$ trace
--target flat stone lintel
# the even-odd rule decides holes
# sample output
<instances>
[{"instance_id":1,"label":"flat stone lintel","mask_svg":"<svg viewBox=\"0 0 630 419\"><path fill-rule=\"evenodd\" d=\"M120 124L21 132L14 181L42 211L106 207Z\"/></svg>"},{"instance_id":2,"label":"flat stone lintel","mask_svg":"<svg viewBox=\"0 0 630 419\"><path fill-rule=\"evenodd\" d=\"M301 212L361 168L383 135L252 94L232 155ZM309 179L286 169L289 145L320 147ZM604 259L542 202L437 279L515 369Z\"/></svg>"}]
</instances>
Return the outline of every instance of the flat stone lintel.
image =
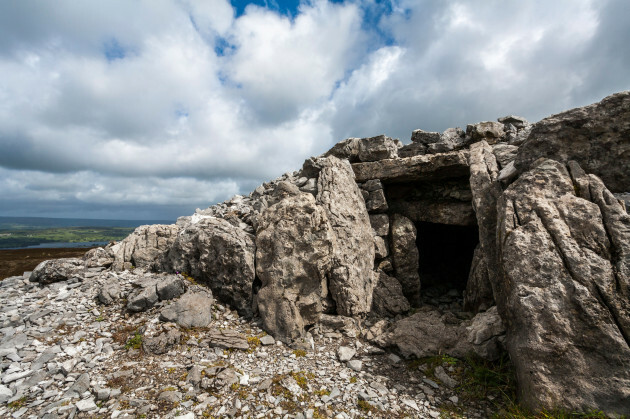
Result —
<instances>
[{"instance_id":1,"label":"flat stone lintel","mask_svg":"<svg viewBox=\"0 0 630 419\"><path fill-rule=\"evenodd\" d=\"M404 158L389 159L372 162L356 163L352 164L357 182L364 182L371 179L379 179L384 182L398 182L420 180L429 180L450 178L454 178L464 176L468 176L469 170L468 160L469 154L468 150L453 151L455 152L415 156Z\"/></svg>"}]
</instances>

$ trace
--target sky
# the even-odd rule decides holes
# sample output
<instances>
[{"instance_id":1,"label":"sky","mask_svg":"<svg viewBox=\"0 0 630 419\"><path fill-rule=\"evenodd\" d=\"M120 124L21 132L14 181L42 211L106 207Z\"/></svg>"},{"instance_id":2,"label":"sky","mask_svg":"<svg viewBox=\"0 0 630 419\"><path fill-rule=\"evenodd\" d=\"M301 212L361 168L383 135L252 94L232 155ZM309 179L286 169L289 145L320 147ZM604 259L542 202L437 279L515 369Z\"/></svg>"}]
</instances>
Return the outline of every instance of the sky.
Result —
<instances>
[{"instance_id":1,"label":"sky","mask_svg":"<svg viewBox=\"0 0 630 419\"><path fill-rule=\"evenodd\" d=\"M435 131L515 114L533 122L564 110L593 103L612 93L630 89L630 3L626 0L487 0L481 1L431 0L291 0L226 1L222 0L0 1L0 216L30 216L129 219L173 219L251 190L263 182L300 168L305 158L321 154L343 138L384 134L408 143L413 129Z\"/></svg>"}]
</instances>

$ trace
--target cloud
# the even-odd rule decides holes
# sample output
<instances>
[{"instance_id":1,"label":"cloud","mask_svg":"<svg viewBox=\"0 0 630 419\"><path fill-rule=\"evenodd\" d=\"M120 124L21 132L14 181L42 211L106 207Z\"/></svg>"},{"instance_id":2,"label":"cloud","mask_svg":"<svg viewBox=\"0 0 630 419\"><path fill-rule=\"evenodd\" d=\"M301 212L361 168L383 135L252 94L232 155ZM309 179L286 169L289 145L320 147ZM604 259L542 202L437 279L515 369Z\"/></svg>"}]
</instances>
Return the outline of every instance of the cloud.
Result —
<instances>
[{"instance_id":1,"label":"cloud","mask_svg":"<svg viewBox=\"0 0 630 419\"><path fill-rule=\"evenodd\" d=\"M198 2L186 0L83 2L64 0L53 3L0 3L0 193L4 196L0 214L19 213L95 216L160 218L184 215L238 193L247 193L259 183L300 167L303 158L321 153L343 138L384 133L407 141L413 129L439 130L514 113L535 120L570 107L588 104L616 91L628 89L629 29L624 20L628 7L623 0L591 1L584 0L483 2L474 6L462 1L354 0L333 3L325 0L304 0L295 12L250 5L237 14L228 0Z\"/></svg>"}]
</instances>

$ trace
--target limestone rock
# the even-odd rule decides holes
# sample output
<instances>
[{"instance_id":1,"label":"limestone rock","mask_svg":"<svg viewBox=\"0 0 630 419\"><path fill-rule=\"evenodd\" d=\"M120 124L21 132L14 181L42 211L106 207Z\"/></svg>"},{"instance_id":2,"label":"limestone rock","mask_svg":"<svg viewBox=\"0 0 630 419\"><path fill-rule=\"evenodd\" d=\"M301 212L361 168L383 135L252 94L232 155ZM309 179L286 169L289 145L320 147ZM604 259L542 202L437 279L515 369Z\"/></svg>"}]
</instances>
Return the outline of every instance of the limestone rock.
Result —
<instances>
[{"instance_id":1,"label":"limestone rock","mask_svg":"<svg viewBox=\"0 0 630 419\"><path fill-rule=\"evenodd\" d=\"M254 266L255 250L253 237L237 227L222 219L209 217L189 225L181 231L168 253L168 263L172 270L187 273L201 283L207 284L216 298L229 304L238 310L241 315L249 316L253 315L253 302L252 287L255 277L255 270ZM298 194L297 187L291 184Z\"/></svg>"},{"instance_id":2,"label":"limestone rock","mask_svg":"<svg viewBox=\"0 0 630 419\"><path fill-rule=\"evenodd\" d=\"M475 124L471 124L467 126L466 133L474 140L486 140L489 144L493 144L497 142L505 134L504 129L503 123L490 121L486 121Z\"/></svg>"},{"instance_id":3,"label":"limestone rock","mask_svg":"<svg viewBox=\"0 0 630 419\"><path fill-rule=\"evenodd\" d=\"M376 161L386 159L393 159L397 157L398 146L394 140L384 135L373 137L360 139L358 145L358 156L360 161L367 162Z\"/></svg>"},{"instance_id":4,"label":"limestone rock","mask_svg":"<svg viewBox=\"0 0 630 419\"><path fill-rule=\"evenodd\" d=\"M60 258L62 259L49 260L39 263L30 276L30 282L37 282L43 285L67 280L75 276L79 276L85 271L83 260L76 258Z\"/></svg>"},{"instance_id":5,"label":"limestone rock","mask_svg":"<svg viewBox=\"0 0 630 419\"><path fill-rule=\"evenodd\" d=\"M349 138L339 142L328 151L324 155L324 157L334 156L340 159L347 159L352 163L359 162L359 142L362 141L358 138Z\"/></svg>"},{"instance_id":6,"label":"limestone rock","mask_svg":"<svg viewBox=\"0 0 630 419\"><path fill-rule=\"evenodd\" d=\"M160 300L164 301L173 299L178 297L183 294L186 290L187 286L185 281L180 276L176 275L160 275L156 283L156 292Z\"/></svg>"},{"instance_id":7,"label":"limestone rock","mask_svg":"<svg viewBox=\"0 0 630 419\"><path fill-rule=\"evenodd\" d=\"M543 157L563 162L574 160L578 162L586 172L599 176L610 191L619 193L630 191L630 120L630 90L608 96L600 102L587 106L570 110L544 119L533 125L531 132L519 150L516 160L516 168L521 172L527 171L538 158Z\"/></svg>"},{"instance_id":8,"label":"limestone rock","mask_svg":"<svg viewBox=\"0 0 630 419\"><path fill-rule=\"evenodd\" d=\"M486 280L486 276L483 271L472 271L474 281L467 283L466 298L466 304L468 308L479 308L485 306L493 301L495 292L493 288L497 281L498 269L496 242L497 216L497 202L503 191L497 179L498 175L498 166L491 148L486 141L481 141L471 145L470 158L470 185L473 198L472 202L479 230L480 252L477 256L477 263L482 256L486 267L488 284L480 282ZM482 270L482 266L476 266Z\"/></svg>"},{"instance_id":9,"label":"limestone rock","mask_svg":"<svg viewBox=\"0 0 630 419\"><path fill-rule=\"evenodd\" d=\"M236 349L245 350L249 349L249 345L245 336L244 336L239 333L232 330L226 330L215 329L208 331L205 335L207 338L209 346L225 349Z\"/></svg>"},{"instance_id":10,"label":"limestone rock","mask_svg":"<svg viewBox=\"0 0 630 419\"><path fill-rule=\"evenodd\" d=\"M382 259L388 256L389 254L389 250L388 245L386 241L383 237L379 236L374 236L373 238L374 242L375 254L376 259Z\"/></svg>"},{"instance_id":11,"label":"limestone rock","mask_svg":"<svg viewBox=\"0 0 630 419\"><path fill-rule=\"evenodd\" d=\"M505 144L501 143L499 144L495 144L492 148L493 152L500 167L503 168L507 166L511 162L515 159L518 151L518 147L513 145Z\"/></svg>"},{"instance_id":12,"label":"limestone rock","mask_svg":"<svg viewBox=\"0 0 630 419\"><path fill-rule=\"evenodd\" d=\"M371 213L381 213L387 211L388 207L385 195L383 189L377 189L369 192L367 200L365 202L367 211Z\"/></svg>"},{"instance_id":13,"label":"limestone rock","mask_svg":"<svg viewBox=\"0 0 630 419\"><path fill-rule=\"evenodd\" d=\"M102 304L109 305L113 303L121 297L121 290L120 286L117 281L113 280L104 284L100 289L97 297Z\"/></svg>"},{"instance_id":14,"label":"limestone rock","mask_svg":"<svg viewBox=\"0 0 630 419\"><path fill-rule=\"evenodd\" d=\"M369 312L372 304L372 293L377 281L373 268L375 253L371 223L362 196L354 180L354 176L350 163L330 156L319 175L317 203L325 210L330 223L334 238L332 260L332 267L329 277L330 294L336 303L337 314L349 316Z\"/></svg>"},{"instance_id":15,"label":"limestone rock","mask_svg":"<svg viewBox=\"0 0 630 419\"><path fill-rule=\"evenodd\" d=\"M468 154L467 150L460 150L441 154L422 155L399 159L389 159L370 162L357 163L351 164L358 182L364 182L371 179L379 179L382 181L395 181L399 182L420 180L425 181L463 176L467 176L469 172L468 161Z\"/></svg>"},{"instance_id":16,"label":"limestone rock","mask_svg":"<svg viewBox=\"0 0 630 419\"><path fill-rule=\"evenodd\" d=\"M519 129L525 128L529 123L525 118L518 116L513 115L510 115L496 119L499 120L497 121L505 125L510 124Z\"/></svg>"},{"instance_id":17,"label":"limestone rock","mask_svg":"<svg viewBox=\"0 0 630 419\"><path fill-rule=\"evenodd\" d=\"M354 357L356 353L356 349L346 346L340 346L337 351L337 355L340 362L345 362L350 360Z\"/></svg>"},{"instance_id":18,"label":"limestone rock","mask_svg":"<svg viewBox=\"0 0 630 419\"><path fill-rule=\"evenodd\" d=\"M416 243L417 230L413 223L406 217L399 215L394 215L391 224L391 250L392 260L396 278L402 285L404 295L412 305L418 304L420 300L420 295L421 281L418 273L419 263L419 255Z\"/></svg>"},{"instance_id":19,"label":"limestone rock","mask_svg":"<svg viewBox=\"0 0 630 419\"><path fill-rule=\"evenodd\" d=\"M144 351L148 353L157 355L166 353L172 349L176 345L180 342L182 334L178 329L171 328L154 337L148 337L143 339L142 346Z\"/></svg>"},{"instance_id":20,"label":"limestone rock","mask_svg":"<svg viewBox=\"0 0 630 419\"><path fill-rule=\"evenodd\" d=\"M88 250L83 257L84 265L87 268L95 268L99 267L108 268L111 266L114 260L113 255L109 250L100 247Z\"/></svg>"},{"instance_id":21,"label":"limestone rock","mask_svg":"<svg viewBox=\"0 0 630 419\"><path fill-rule=\"evenodd\" d=\"M163 264L164 258L176 238L179 228L177 225L145 225L139 227L131 234L123 240L111 247L111 251L114 257L114 261L111 269L118 270L130 269L132 266L146 268L154 270L160 270Z\"/></svg>"},{"instance_id":22,"label":"limestone rock","mask_svg":"<svg viewBox=\"0 0 630 419\"><path fill-rule=\"evenodd\" d=\"M464 295L464 309L473 312L477 312L486 310L494 305L494 299L488 271L488 266L482 250L481 245L477 245L474 252L466 288Z\"/></svg>"},{"instance_id":23,"label":"limestone rock","mask_svg":"<svg viewBox=\"0 0 630 419\"><path fill-rule=\"evenodd\" d=\"M441 137L439 132L429 132L419 129L412 131L411 139L412 143L429 144L439 142Z\"/></svg>"},{"instance_id":24,"label":"limestone rock","mask_svg":"<svg viewBox=\"0 0 630 419\"><path fill-rule=\"evenodd\" d=\"M370 214L369 217L371 225L374 231L375 235L380 236L387 236L389 233L389 217L385 214Z\"/></svg>"},{"instance_id":25,"label":"limestone rock","mask_svg":"<svg viewBox=\"0 0 630 419\"><path fill-rule=\"evenodd\" d=\"M380 316L384 316L393 317L399 314L406 313L410 308L409 302L403 294L403 290L400 282L395 278L389 276L380 270L378 283L374 290L373 296L372 311Z\"/></svg>"},{"instance_id":26,"label":"limestone rock","mask_svg":"<svg viewBox=\"0 0 630 419\"><path fill-rule=\"evenodd\" d=\"M206 327L209 325L212 319L211 309L213 300L211 292L207 289L198 286L189 288L187 292L176 301L162 310L160 314L160 320L165 321L173 322L185 328Z\"/></svg>"},{"instance_id":27,"label":"limestone rock","mask_svg":"<svg viewBox=\"0 0 630 419\"><path fill-rule=\"evenodd\" d=\"M630 380L630 320L629 267L630 219L619 203L595 176L585 174L574 165L571 178L564 165L551 160L544 160L522 175L506 191L498 204L499 214L498 237L499 255L504 275L495 290L499 312L507 328L506 346L515 365L521 401L530 408L561 406L569 410L585 410L593 406L603 409L606 414L630 414ZM615 102L623 98L613 97L610 101Z\"/></svg>"},{"instance_id":28,"label":"limestone rock","mask_svg":"<svg viewBox=\"0 0 630 419\"><path fill-rule=\"evenodd\" d=\"M329 220L324 209L316 205L314 197L309 194L302 193L295 196L288 197L267 209L261 216L256 238L256 271L262 286L257 295L258 308L266 330L273 334L275 338L287 341L300 337L304 332L304 326L315 323L324 309L322 301L327 297L328 291L326 275L330 269L334 238Z\"/></svg>"},{"instance_id":29,"label":"limestone rock","mask_svg":"<svg viewBox=\"0 0 630 419\"><path fill-rule=\"evenodd\" d=\"M468 342L472 344L474 352L482 358L493 361L498 359L502 350L505 333L505 328L499 315L496 305L484 312L478 313L472 320L471 325L467 328L468 334Z\"/></svg>"},{"instance_id":30,"label":"limestone rock","mask_svg":"<svg viewBox=\"0 0 630 419\"><path fill-rule=\"evenodd\" d=\"M448 354L455 357L463 357L472 350L472 345L466 340L466 322L462 322L456 319L451 315L442 315L436 311L422 311L396 322L392 331L387 333L383 338L384 343L389 346L395 346L403 356L419 358L441 354Z\"/></svg>"},{"instance_id":31,"label":"limestone rock","mask_svg":"<svg viewBox=\"0 0 630 419\"><path fill-rule=\"evenodd\" d=\"M156 288L157 281L153 278L149 278L127 296L127 309L134 312L146 311L155 305L159 300Z\"/></svg>"}]
</instances>

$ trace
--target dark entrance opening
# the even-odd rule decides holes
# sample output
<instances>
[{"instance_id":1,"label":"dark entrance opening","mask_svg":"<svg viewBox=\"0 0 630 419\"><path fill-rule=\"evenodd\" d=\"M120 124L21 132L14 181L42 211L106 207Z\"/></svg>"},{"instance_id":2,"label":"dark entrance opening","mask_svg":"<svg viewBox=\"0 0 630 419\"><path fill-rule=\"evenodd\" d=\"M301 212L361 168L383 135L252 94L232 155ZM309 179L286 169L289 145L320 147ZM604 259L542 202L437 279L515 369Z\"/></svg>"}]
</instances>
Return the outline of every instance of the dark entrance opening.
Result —
<instances>
[{"instance_id":1,"label":"dark entrance opening","mask_svg":"<svg viewBox=\"0 0 630 419\"><path fill-rule=\"evenodd\" d=\"M456 289L460 295L465 290L472 262L474 250L478 243L478 229L476 225L470 226L463 226L419 222L415 224L417 229L417 238L416 242L419 252L419 273L422 286L422 294L431 294L436 297L451 290Z\"/></svg>"}]
</instances>

